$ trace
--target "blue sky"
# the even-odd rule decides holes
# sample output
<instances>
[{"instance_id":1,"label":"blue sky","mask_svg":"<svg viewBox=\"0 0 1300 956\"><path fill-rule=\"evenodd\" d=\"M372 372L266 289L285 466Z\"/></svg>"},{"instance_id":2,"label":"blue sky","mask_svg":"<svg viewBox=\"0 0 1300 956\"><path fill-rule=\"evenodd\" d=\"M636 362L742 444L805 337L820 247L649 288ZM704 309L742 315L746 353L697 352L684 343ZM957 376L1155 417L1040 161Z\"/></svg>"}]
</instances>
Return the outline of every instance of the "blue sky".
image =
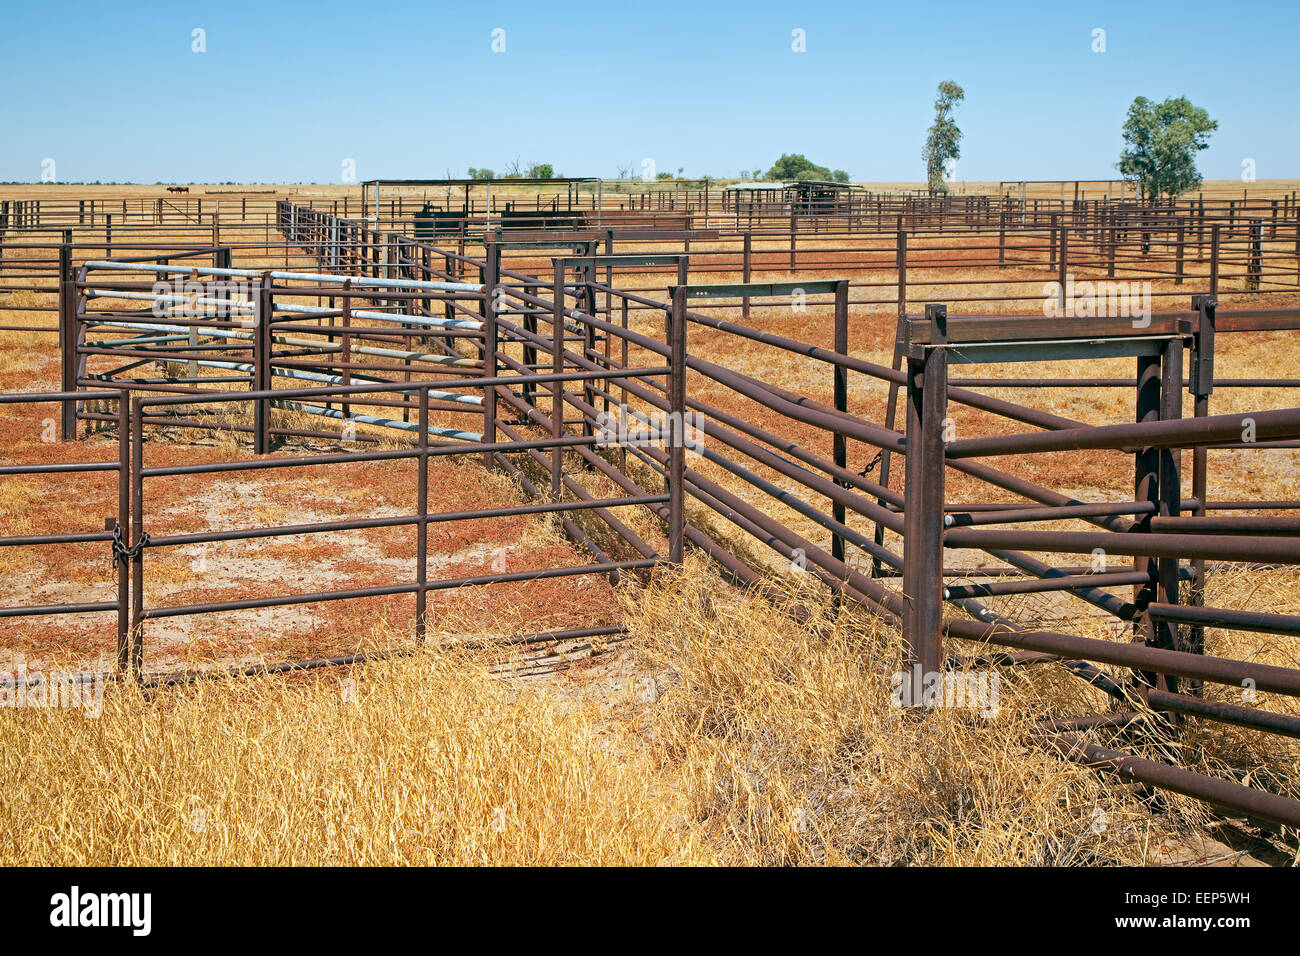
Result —
<instances>
[{"instance_id":1,"label":"blue sky","mask_svg":"<svg viewBox=\"0 0 1300 956\"><path fill-rule=\"evenodd\" d=\"M957 180L1113 178L1125 112L1134 97L1187 96L1221 123L1199 165L1206 178L1237 178L1244 158L1254 158L1259 179L1300 177L1300 124L1295 117L1300 68L1300 5L1293 3L888 3L797 3L575 2L566 4L461 2L171 3L166 2L8 4L0 18L6 40L0 70L0 180L39 180L43 158L54 158L59 180L339 182L347 158L361 179L460 176L470 165L502 170L509 161L550 161L561 174L610 176L649 157L660 170L719 176L770 164L781 152L801 152L860 181L924 179L920 152L937 82L953 78L968 94L957 121L966 134ZM206 53L192 52L193 30L205 30ZM1095 28L1105 29L1106 52L1092 52ZM504 29L505 52L494 54L492 30ZM804 30L806 53L791 50L795 29Z\"/></svg>"}]
</instances>

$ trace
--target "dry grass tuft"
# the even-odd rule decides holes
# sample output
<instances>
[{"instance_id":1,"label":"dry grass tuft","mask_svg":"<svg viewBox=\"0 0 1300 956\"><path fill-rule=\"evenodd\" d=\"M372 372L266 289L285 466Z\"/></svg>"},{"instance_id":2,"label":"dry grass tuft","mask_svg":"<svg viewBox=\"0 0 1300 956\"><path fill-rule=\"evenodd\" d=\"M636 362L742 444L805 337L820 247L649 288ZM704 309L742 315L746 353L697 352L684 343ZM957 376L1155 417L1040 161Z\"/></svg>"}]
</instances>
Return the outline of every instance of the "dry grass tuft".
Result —
<instances>
[{"instance_id":1,"label":"dry grass tuft","mask_svg":"<svg viewBox=\"0 0 1300 956\"><path fill-rule=\"evenodd\" d=\"M829 606L817 588L799 589L783 609L722 584L704 562L693 559L682 570L663 569L645 586L620 589L632 649L543 681L494 677L487 665L502 662L497 651L431 651L341 671L209 681L143 694L131 686L109 686L98 720L74 710L0 709L0 864L684 864L1075 865L1152 862L1204 831L1206 811L1190 800L1154 816L1148 803L1089 769L1052 757L1037 739L1036 719L1062 701L1055 668L1005 672L994 712L940 708L920 716L891 705L890 676L900 665L897 633L874 617Z\"/></svg>"},{"instance_id":2,"label":"dry grass tuft","mask_svg":"<svg viewBox=\"0 0 1300 956\"><path fill-rule=\"evenodd\" d=\"M1004 679L996 716L986 717L973 710L940 709L921 718L891 704L889 676L900 666L897 633L875 618L843 610L836 615L813 591L798 593L791 608L776 610L752 593L723 599L703 567L697 565L629 598L628 614L639 652L662 686L656 706L644 714L644 727L665 768L689 800L692 823L727 862L753 864L843 863L961 865L984 864L1060 865L1142 861L1159 832L1138 804L1085 769L1048 757L1031 739L1042 701L1013 678ZM796 604L811 614L802 623L790 612Z\"/></svg>"},{"instance_id":3,"label":"dry grass tuft","mask_svg":"<svg viewBox=\"0 0 1300 956\"><path fill-rule=\"evenodd\" d=\"M651 760L627 747L625 731L599 726L589 714L561 707L539 689L496 681L467 656L429 654L358 668L353 679L337 672L207 682L162 691L150 699L131 687L109 687L99 720L68 710L4 710L0 759L7 785L0 795L0 862L84 865L191 864L649 864L709 862L692 835L674 829L674 801L662 789L647 786Z\"/></svg>"}]
</instances>

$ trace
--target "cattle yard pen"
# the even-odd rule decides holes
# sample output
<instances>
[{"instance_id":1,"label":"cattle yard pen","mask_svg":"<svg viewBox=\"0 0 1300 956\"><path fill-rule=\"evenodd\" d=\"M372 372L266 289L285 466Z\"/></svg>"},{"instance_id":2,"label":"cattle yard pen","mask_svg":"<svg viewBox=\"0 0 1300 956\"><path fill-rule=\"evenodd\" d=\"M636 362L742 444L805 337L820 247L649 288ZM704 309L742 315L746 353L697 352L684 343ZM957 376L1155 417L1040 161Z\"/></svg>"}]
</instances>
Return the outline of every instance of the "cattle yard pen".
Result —
<instances>
[{"instance_id":1,"label":"cattle yard pen","mask_svg":"<svg viewBox=\"0 0 1300 956\"><path fill-rule=\"evenodd\" d=\"M1300 565L1300 495L1212 498L1215 462L1256 460L1300 448L1299 380L1263 369L1254 377L1215 374L1238 337L1300 330L1300 211L1294 198L1146 203L1130 200L859 194L832 209L726 199L705 189L614 194L570 189L568 206L445 199L436 211L392 198L365 208L339 201L223 200L215 211L198 199L8 202L0 212L0 332L34 336L58 351L59 388L0 394L5 409L51 408L63 442L112 434L115 458L4 463L0 474L43 483L93 471L111 482L117 510L100 530L0 537L0 547L105 546L115 599L2 608L0 616L104 615L119 673L151 684L198 677L149 667L150 629L165 619L405 594L413 600L412 638L426 641L432 592L580 575L619 581L701 552L735 582L778 591L787 569L805 570L835 595L898 625L909 681L969 668L1060 668L1111 698L1111 713L1043 720L1046 747L1145 787L1172 790L1261 821L1300 827L1300 800L1086 740L1085 732L1104 726L1137 749L1147 739L1176 739L1191 720L1300 739L1300 717L1254 703L1300 695L1300 668L1213 654L1212 631L1250 632L1280 646L1300 636L1300 616L1212 603L1216 575L1271 575ZM353 531L367 527L415 530L412 578L381 585L161 604L146 599L154 555L185 545ZM364 462L407 463L405 510L336 520L158 533L147 488L166 479L329 468ZM428 528L460 520L551 515L585 562L443 578L430 575ZM430 464L454 458L509 477L527 500L444 511ZM1047 460L1079 450L1124 463L1127 492L1101 501L1049 483ZM227 458L150 466L147 454L163 436L208 436L218 429L237 436L239 453ZM1081 609L1108 628L1109 640L1023 621L1025 601ZM617 622L509 636L521 644L618 638ZM1102 402L1084 421L1052 399L1079 390L1123 400L1124 419ZM887 362L862 358L866 322L882 329ZM285 669L351 662L343 654L263 665ZM763 358L747 371L728 359L745 349ZM1009 391L1044 399L1034 406L995 395ZM1285 400L1241 406L1262 392ZM726 525L759 550L736 547Z\"/></svg>"}]
</instances>

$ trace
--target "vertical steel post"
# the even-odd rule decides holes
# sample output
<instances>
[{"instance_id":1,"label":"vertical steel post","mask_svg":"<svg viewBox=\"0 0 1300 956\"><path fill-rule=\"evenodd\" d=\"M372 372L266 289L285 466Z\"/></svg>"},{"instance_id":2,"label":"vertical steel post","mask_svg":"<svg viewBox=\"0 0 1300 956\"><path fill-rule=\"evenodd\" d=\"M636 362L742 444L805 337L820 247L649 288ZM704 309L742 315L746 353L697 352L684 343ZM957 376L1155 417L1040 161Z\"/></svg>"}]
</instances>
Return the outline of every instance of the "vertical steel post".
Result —
<instances>
[{"instance_id":1,"label":"vertical steel post","mask_svg":"<svg viewBox=\"0 0 1300 956\"><path fill-rule=\"evenodd\" d=\"M901 320L906 313L907 287L907 235L902 226L903 218L899 216L896 243L897 295L897 315Z\"/></svg>"},{"instance_id":2,"label":"vertical steel post","mask_svg":"<svg viewBox=\"0 0 1300 956\"><path fill-rule=\"evenodd\" d=\"M789 268L791 272L795 271L797 267L796 236L797 221L794 202L792 200L790 215L790 236L789 259Z\"/></svg>"},{"instance_id":3,"label":"vertical steel post","mask_svg":"<svg viewBox=\"0 0 1300 956\"><path fill-rule=\"evenodd\" d=\"M1198 418L1207 416L1214 382L1214 349L1216 300L1211 296L1194 296L1192 306L1197 315L1189 380L1189 388L1193 396L1193 415ZM1193 449L1192 497L1197 501L1194 515L1205 516L1208 478L1208 449L1202 445ZM1203 606L1206 581L1206 562L1202 557L1191 561L1193 577L1187 602L1192 606ZM1193 653L1204 653L1204 625L1191 625L1187 649ZM1200 693L1201 681L1189 681L1186 689L1193 694Z\"/></svg>"},{"instance_id":4,"label":"vertical steel post","mask_svg":"<svg viewBox=\"0 0 1300 956\"><path fill-rule=\"evenodd\" d=\"M674 288L667 332L670 355L670 367L668 395L668 430L669 442L666 478L669 501L669 561L680 565L684 556L684 501L686 378L686 286L679 285Z\"/></svg>"},{"instance_id":5,"label":"vertical steel post","mask_svg":"<svg viewBox=\"0 0 1300 956\"><path fill-rule=\"evenodd\" d=\"M501 251L498 242L485 238L485 259L483 301L483 333L484 337L483 356L483 368L485 376L490 379L496 378L499 364L496 298L499 276ZM496 434L497 386L491 385L485 387L482 395L484 418L483 440L487 443L495 443ZM485 451L483 455L483 466L491 471L495 464L495 452Z\"/></svg>"},{"instance_id":6,"label":"vertical steel post","mask_svg":"<svg viewBox=\"0 0 1300 956\"><path fill-rule=\"evenodd\" d=\"M59 319L61 354L61 390L65 392L76 392L77 355L78 330L77 325L77 295L72 263L72 253L69 233L65 231L65 239L59 247ZM63 441L73 440L77 438L76 400L63 400L61 404L61 437Z\"/></svg>"},{"instance_id":7,"label":"vertical steel post","mask_svg":"<svg viewBox=\"0 0 1300 956\"><path fill-rule=\"evenodd\" d=\"M1182 380L1184 343L1180 337L1171 337L1166 343L1162 358L1160 414L1161 421L1171 421L1182 418ZM1166 447L1159 451L1159 497L1158 514L1163 517L1178 517L1181 505L1181 449ZM1160 603L1179 604L1179 558L1165 557L1157 560L1157 576L1156 598ZM1156 646L1167 649L1185 650L1185 643L1178 638L1178 624L1167 621L1155 621L1154 626ZM1166 677L1167 686L1172 692L1178 689L1176 678Z\"/></svg>"},{"instance_id":8,"label":"vertical steel post","mask_svg":"<svg viewBox=\"0 0 1300 956\"><path fill-rule=\"evenodd\" d=\"M144 590L143 577L143 414L139 399L131 401L130 448L131 459L130 478L131 487L129 548L131 556L131 666L138 681L142 679Z\"/></svg>"},{"instance_id":9,"label":"vertical steel post","mask_svg":"<svg viewBox=\"0 0 1300 956\"><path fill-rule=\"evenodd\" d=\"M273 312L272 279L268 271L263 276L258 298L255 323L252 391L269 391L271 387L271 354L272 350L271 323ZM265 454L271 451L270 420L271 416L270 399L260 398L254 401L254 449L256 454Z\"/></svg>"},{"instance_id":10,"label":"vertical steel post","mask_svg":"<svg viewBox=\"0 0 1300 956\"><path fill-rule=\"evenodd\" d=\"M1161 356L1139 356L1136 361L1136 421L1142 423L1159 421L1162 412L1161 379ZM1147 575L1147 581L1133 586L1133 602L1139 611L1134 623L1134 643L1156 644L1156 629L1145 608L1154 600L1159 581L1158 560L1145 556L1133 556L1133 570ZM1149 504L1158 512L1160 505L1160 487L1161 453L1157 448L1141 447L1135 454L1134 501ZM1158 686L1158 676L1152 672L1134 671L1134 677L1141 685ZM1140 516L1131 529L1141 534L1150 530L1150 514Z\"/></svg>"},{"instance_id":11,"label":"vertical steel post","mask_svg":"<svg viewBox=\"0 0 1300 956\"><path fill-rule=\"evenodd\" d=\"M626 417L627 397L626 378L619 378L619 382L621 386L621 403L616 415L621 422ZM629 345L627 336L620 336L620 368L625 370L628 366L628 351ZM621 296L621 327L626 331L629 327L629 310L630 304L627 296ZM619 469L623 474L627 474L627 447L625 442L619 442ZM685 284L685 279L683 275L679 284ZM679 273L683 272L679 267Z\"/></svg>"},{"instance_id":12,"label":"vertical steel post","mask_svg":"<svg viewBox=\"0 0 1300 956\"><path fill-rule=\"evenodd\" d=\"M526 334L522 350L523 363L531 375L537 373L538 353L535 338L538 334L538 322L535 304L525 303L521 305L523 325ZM531 407L536 409L537 386L530 382L523 385L522 398ZM540 292L540 287L525 287L525 292L535 295Z\"/></svg>"},{"instance_id":13,"label":"vertical steel post","mask_svg":"<svg viewBox=\"0 0 1300 956\"><path fill-rule=\"evenodd\" d=\"M341 299L341 322L343 329L341 340L341 349L342 367L340 371L343 386L348 386L352 384L351 372L352 356L352 336L350 331L352 324L352 278L344 278L342 289L343 293ZM351 415L351 405L345 396L340 406L345 419Z\"/></svg>"},{"instance_id":14,"label":"vertical steel post","mask_svg":"<svg viewBox=\"0 0 1300 956\"><path fill-rule=\"evenodd\" d=\"M1197 256L1199 261L1204 261L1205 206L1203 195L1198 196L1197 207Z\"/></svg>"},{"instance_id":15,"label":"vertical steel post","mask_svg":"<svg viewBox=\"0 0 1300 956\"><path fill-rule=\"evenodd\" d=\"M132 486L130 392L124 388L118 394L118 504L116 527L124 545L131 534L131 494ZM128 670L130 660L131 569L124 550L117 548L113 556L117 583L117 664L119 674Z\"/></svg>"},{"instance_id":16,"label":"vertical steel post","mask_svg":"<svg viewBox=\"0 0 1300 956\"><path fill-rule=\"evenodd\" d=\"M840 280L835 287L833 348L837 353L848 354L849 346L848 313L848 280ZM833 382L834 404L837 411L847 414L848 391L847 370L838 363L833 366ZM832 438L834 464L841 469L847 470L847 444L843 432L835 431ZM843 562L845 555L844 538L837 532L832 534L832 556ZM846 509L842 503L832 502L833 519L841 524L846 523ZM844 481L837 478L836 483L846 488Z\"/></svg>"},{"instance_id":17,"label":"vertical steel post","mask_svg":"<svg viewBox=\"0 0 1300 956\"><path fill-rule=\"evenodd\" d=\"M1068 227L1063 221L1059 227L1058 237L1059 269L1058 274L1059 290L1059 300L1063 313L1066 305L1066 288L1069 277L1068 268Z\"/></svg>"},{"instance_id":18,"label":"vertical steel post","mask_svg":"<svg viewBox=\"0 0 1300 956\"><path fill-rule=\"evenodd\" d=\"M597 357L595 327L591 321L597 314L596 296L594 286L596 275L593 260L587 260L580 265L578 308L587 316L580 322L581 336L580 350L584 360L599 365L601 360ZM597 403L597 381L589 379L582 382L583 401L590 406L595 407ZM584 437L594 434L592 420L584 413L581 427ZM587 254L595 255L595 243L588 245ZM607 391L608 380L603 384Z\"/></svg>"},{"instance_id":19,"label":"vertical steel post","mask_svg":"<svg viewBox=\"0 0 1300 956\"><path fill-rule=\"evenodd\" d=\"M417 511L419 520L417 526L417 577L415 638L417 642L423 643L426 636L427 591L427 527L428 505L428 469L429 401L428 386L423 385L418 388L419 402L418 422L419 428L418 444Z\"/></svg>"},{"instance_id":20,"label":"vertical steel post","mask_svg":"<svg viewBox=\"0 0 1300 956\"><path fill-rule=\"evenodd\" d=\"M891 431L895 429L897 417L897 401L900 385L891 381L888 387L884 426ZM895 370L902 370L904 362L904 353L903 348L906 318L901 315L896 324L895 342L891 367ZM888 489L891 473L891 452L887 449L881 449L879 453L879 484ZM877 555L872 557L872 577L880 577L885 575L884 564ZM878 545L883 545L885 527L877 520L874 526L873 540ZM887 508L887 502L881 498L876 498L877 504Z\"/></svg>"},{"instance_id":21,"label":"vertical steel post","mask_svg":"<svg viewBox=\"0 0 1300 956\"><path fill-rule=\"evenodd\" d=\"M948 335L946 306L928 303L925 316L931 330L931 346L927 347L923 359L908 355L907 416L906 420L903 595L904 601L904 633L914 687L942 669L942 570L945 461L943 435L947 406L947 350L942 344Z\"/></svg>"},{"instance_id":22,"label":"vertical steel post","mask_svg":"<svg viewBox=\"0 0 1300 956\"><path fill-rule=\"evenodd\" d=\"M1259 290L1263 269L1263 253L1262 220L1255 219L1250 221L1249 226L1248 261L1245 288L1251 291Z\"/></svg>"},{"instance_id":23,"label":"vertical steel post","mask_svg":"<svg viewBox=\"0 0 1300 956\"><path fill-rule=\"evenodd\" d=\"M1217 297L1219 281L1220 253L1220 223L1212 223L1211 230L1210 287L1209 294Z\"/></svg>"},{"instance_id":24,"label":"vertical steel post","mask_svg":"<svg viewBox=\"0 0 1300 956\"><path fill-rule=\"evenodd\" d=\"M742 273L743 271L743 282L748 284L751 280L752 268L752 232L746 231L744 235ZM749 297L745 296L742 301L742 317L748 319L750 314L750 306Z\"/></svg>"},{"instance_id":25,"label":"vertical steel post","mask_svg":"<svg viewBox=\"0 0 1300 956\"><path fill-rule=\"evenodd\" d=\"M1118 239L1118 215L1112 210L1108 215L1108 227L1106 231L1107 257L1107 276L1112 279L1115 275L1117 243Z\"/></svg>"},{"instance_id":26,"label":"vertical steel post","mask_svg":"<svg viewBox=\"0 0 1300 956\"><path fill-rule=\"evenodd\" d=\"M1185 223L1180 219L1177 227L1176 238L1177 245L1176 252L1176 272L1175 285L1182 285L1184 277L1185 241Z\"/></svg>"},{"instance_id":27,"label":"vertical steel post","mask_svg":"<svg viewBox=\"0 0 1300 956\"><path fill-rule=\"evenodd\" d=\"M552 324L552 371L557 375L563 372L564 335L565 329L565 270L563 258L554 258L554 282ZM564 414L563 382L557 379L552 384L551 422L553 439L558 441L563 434ZM557 445L552 448L551 459L551 494L553 502L561 499L562 462L562 449Z\"/></svg>"}]
</instances>

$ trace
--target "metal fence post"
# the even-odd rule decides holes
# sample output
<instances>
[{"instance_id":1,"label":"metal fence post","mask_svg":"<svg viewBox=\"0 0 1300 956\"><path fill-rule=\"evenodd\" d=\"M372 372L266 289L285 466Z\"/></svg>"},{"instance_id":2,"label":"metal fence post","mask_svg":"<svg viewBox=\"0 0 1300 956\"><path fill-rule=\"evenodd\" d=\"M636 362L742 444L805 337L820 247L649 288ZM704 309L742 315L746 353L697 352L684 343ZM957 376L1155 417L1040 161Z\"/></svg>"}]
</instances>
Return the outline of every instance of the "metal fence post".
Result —
<instances>
[{"instance_id":1,"label":"metal fence post","mask_svg":"<svg viewBox=\"0 0 1300 956\"><path fill-rule=\"evenodd\" d=\"M1183 282L1184 276L1185 244L1185 236L1186 228L1184 222L1180 218L1176 232L1176 240L1177 244L1176 253L1175 284L1180 286Z\"/></svg>"},{"instance_id":2,"label":"metal fence post","mask_svg":"<svg viewBox=\"0 0 1300 956\"><path fill-rule=\"evenodd\" d=\"M1161 357L1145 355L1136 359L1136 422L1141 423L1157 422L1161 417ZM1134 641L1154 645L1156 641L1155 625L1146 609L1154 599L1159 579L1158 559L1142 556L1133 556L1133 570L1147 575L1147 581L1133 587L1133 603L1140 610L1134 620ZM1135 452L1134 497L1135 502L1150 504L1156 512L1160 506L1160 488L1161 452L1156 448L1142 447ZM1138 682L1147 686L1157 686L1158 676L1152 672L1136 671L1134 675ZM1133 527L1133 532L1144 533L1150 530L1150 514L1139 516Z\"/></svg>"},{"instance_id":3,"label":"metal fence post","mask_svg":"<svg viewBox=\"0 0 1300 956\"><path fill-rule=\"evenodd\" d=\"M793 201L791 205L790 222L789 268L792 272L796 270L797 266L796 235L798 220L797 220Z\"/></svg>"},{"instance_id":4,"label":"metal fence post","mask_svg":"<svg viewBox=\"0 0 1300 956\"><path fill-rule=\"evenodd\" d=\"M1049 250L1049 254L1048 271L1055 271L1057 264L1057 256L1056 258L1057 246L1056 244L1058 232L1055 212L1049 215L1049 223L1047 227L1047 238Z\"/></svg>"},{"instance_id":5,"label":"metal fence post","mask_svg":"<svg viewBox=\"0 0 1300 956\"><path fill-rule=\"evenodd\" d=\"M899 216L896 237L896 267L898 280L897 285L897 314L900 319L906 314L907 286L907 233L903 230L903 218Z\"/></svg>"},{"instance_id":6,"label":"metal fence post","mask_svg":"<svg viewBox=\"0 0 1300 956\"><path fill-rule=\"evenodd\" d=\"M686 406L686 286L678 285L673 290L672 309L669 315L668 338L670 357L668 425L669 445L666 478L669 501L669 561L679 565L683 560L684 524L685 416Z\"/></svg>"},{"instance_id":7,"label":"metal fence post","mask_svg":"<svg viewBox=\"0 0 1300 956\"><path fill-rule=\"evenodd\" d=\"M848 280L841 280L835 285L834 340L833 347L835 352L847 355L849 348L848 321ZM834 404L837 411L847 413L848 390L847 370L837 362L833 367L833 382ZM847 470L847 443L843 433L836 430L833 434L833 462L840 470ZM845 556L844 538L837 532L832 534L832 556L842 562ZM840 524L846 523L846 509L842 503L832 502L833 519ZM835 482L843 487L849 487L842 479L837 478Z\"/></svg>"},{"instance_id":8,"label":"metal fence post","mask_svg":"<svg viewBox=\"0 0 1300 956\"><path fill-rule=\"evenodd\" d=\"M483 279L483 372L489 380L498 376L498 338L496 297L499 277L501 249L498 243L485 237L485 263ZM485 386L482 397L484 416L483 440L487 443L495 443L496 434L497 386ZM486 450L483 454L483 466L491 471L495 463L495 453Z\"/></svg>"},{"instance_id":9,"label":"metal fence post","mask_svg":"<svg viewBox=\"0 0 1300 956\"><path fill-rule=\"evenodd\" d=\"M928 304L925 311L933 345L922 356L908 355L904 506L904 635L914 687L942 669L942 572L945 462L943 435L947 404L947 351L942 345L948 335L946 305Z\"/></svg>"},{"instance_id":10,"label":"metal fence post","mask_svg":"<svg viewBox=\"0 0 1300 956\"><path fill-rule=\"evenodd\" d=\"M1063 221L1059 228L1057 245L1059 256L1059 270L1058 274L1059 292L1059 300L1063 313L1066 305L1066 290L1069 279L1068 266L1068 227Z\"/></svg>"},{"instance_id":11,"label":"metal fence post","mask_svg":"<svg viewBox=\"0 0 1300 956\"><path fill-rule=\"evenodd\" d=\"M1189 388L1193 396L1193 415L1198 418L1208 416L1214 377L1214 349L1216 300L1211 296L1193 296L1192 307L1197 316L1189 378ZM1208 448L1199 444L1193 451L1192 495L1197 503L1194 515L1203 517L1207 514L1206 503L1208 476ZM1204 595L1206 580L1206 562L1202 557L1191 562L1193 578L1187 602L1192 606L1204 606ZM1194 624L1190 630L1188 650L1194 653L1204 653L1204 625ZM1192 693L1199 693L1200 681L1190 681L1187 689Z\"/></svg>"},{"instance_id":12,"label":"metal fence post","mask_svg":"<svg viewBox=\"0 0 1300 956\"><path fill-rule=\"evenodd\" d=\"M602 364L596 349L597 338L595 327L591 320L597 316L596 295L594 285L596 278L595 269L593 260L586 260L581 267L580 300L581 308L588 318L582 322L582 339L581 350L584 360L598 365ZM598 399L597 388L597 380L589 379L583 382L583 399L590 407L595 407ZM587 436L594 434L592 420L583 414L582 435ZM588 255L595 255L594 243L588 246ZM602 383L603 390L608 391L608 379Z\"/></svg>"},{"instance_id":13,"label":"metal fence post","mask_svg":"<svg viewBox=\"0 0 1300 956\"><path fill-rule=\"evenodd\" d=\"M1256 219L1250 221L1249 230L1248 257L1247 274L1245 288L1250 291L1256 291L1260 288L1260 284L1263 272L1263 253L1262 220Z\"/></svg>"},{"instance_id":14,"label":"metal fence post","mask_svg":"<svg viewBox=\"0 0 1300 956\"><path fill-rule=\"evenodd\" d=\"M1210 287L1209 294L1217 297L1219 284L1220 258L1220 224L1214 222L1211 226L1210 253Z\"/></svg>"},{"instance_id":15,"label":"metal fence post","mask_svg":"<svg viewBox=\"0 0 1300 956\"><path fill-rule=\"evenodd\" d=\"M343 281L341 301L341 323L343 330L341 337L341 351L342 367L340 371L343 387L352 385L351 366L353 362L352 325L352 278L348 277ZM345 421L351 414L351 405L345 397L340 405Z\"/></svg>"},{"instance_id":16,"label":"metal fence post","mask_svg":"<svg viewBox=\"0 0 1300 956\"><path fill-rule=\"evenodd\" d=\"M65 241L59 246L59 319L61 354L61 391L76 392L77 352L77 296L75 278L72 269L72 252L69 236L65 231ZM76 411L76 399L61 401L61 441L75 440L77 436Z\"/></svg>"},{"instance_id":17,"label":"metal fence post","mask_svg":"<svg viewBox=\"0 0 1300 956\"><path fill-rule=\"evenodd\" d=\"M743 276L743 282L747 284L751 281L752 267L752 232L746 231L744 235L742 272ZM742 317L748 319L750 314L750 304L749 297L745 296L742 301ZM1298 245L1300 245L1300 239L1297 239Z\"/></svg>"},{"instance_id":18,"label":"metal fence post","mask_svg":"<svg viewBox=\"0 0 1300 956\"><path fill-rule=\"evenodd\" d=\"M120 674L128 669L130 658L131 570L122 538L131 534L131 490L132 486L130 392L124 388L118 394L118 444L119 454L118 477L118 511L116 522L118 537L114 551L114 564L117 581L117 666Z\"/></svg>"},{"instance_id":19,"label":"metal fence post","mask_svg":"<svg viewBox=\"0 0 1300 956\"><path fill-rule=\"evenodd\" d=\"M1165 422L1182 418L1183 340L1175 336L1167 340L1162 358L1161 375L1160 419ZM1159 501L1157 513L1162 517L1178 517L1182 498L1181 477L1181 449L1166 447L1159 451ZM1164 557L1157 560L1156 598L1160 603L1179 604L1179 559L1175 557ZM1186 650L1185 643L1178 638L1178 624L1168 621L1155 621L1154 628L1157 646L1168 649ZM1177 691L1177 678L1166 677L1170 691Z\"/></svg>"},{"instance_id":20,"label":"metal fence post","mask_svg":"<svg viewBox=\"0 0 1300 956\"><path fill-rule=\"evenodd\" d=\"M272 279L268 271L263 277L257 303L254 343L254 361L252 391L268 391L271 387L271 353L272 349L271 326L273 312ZM271 451L270 421L271 405L269 399L259 398L254 401L254 448L256 454L265 454Z\"/></svg>"},{"instance_id":21,"label":"metal fence post","mask_svg":"<svg viewBox=\"0 0 1300 956\"><path fill-rule=\"evenodd\" d=\"M1107 276L1112 279L1115 275L1118 236L1118 214L1112 211L1107 216L1109 226L1106 230L1107 260Z\"/></svg>"},{"instance_id":22,"label":"metal fence post","mask_svg":"<svg viewBox=\"0 0 1300 956\"><path fill-rule=\"evenodd\" d=\"M418 522L417 527L417 567L416 620L415 635L417 642L424 643L426 634L427 594L426 587L427 579L428 470L429 398L427 385L418 388L419 400L418 422L419 426L418 446L417 505Z\"/></svg>"},{"instance_id":23,"label":"metal fence post","mask_svg":"<svg viewBox=\"0 0 1300 956\"><path fill-rule=\"evenodd\" d=\"M137 681L142 680L144 609L143 555L144 546L143 511L143 413L139 398L131 401L130 418L130 455L131 459L130 478L130 532L128 545L131 568L131 611L130 628L132 645L130 659Z\"/></svg>"},{"instance_id":24,"label":"metal fence post","mask_svg":"<svg viewBox=\"0 0 1300 956\"><path fill-rule=\"evenodd\" d=\"M554 258L553 310L552 315L552 370L557 376L564 371L564 352L565 312L565 271L563 259ZM562 437L564 422L564 383L557 378L552 384L551 423L552 427L552 438L557 441ZM561 499L562 448L557 444L552 448L551 461L551 493L553 502Z\"/></svg>"}]
</instances>

